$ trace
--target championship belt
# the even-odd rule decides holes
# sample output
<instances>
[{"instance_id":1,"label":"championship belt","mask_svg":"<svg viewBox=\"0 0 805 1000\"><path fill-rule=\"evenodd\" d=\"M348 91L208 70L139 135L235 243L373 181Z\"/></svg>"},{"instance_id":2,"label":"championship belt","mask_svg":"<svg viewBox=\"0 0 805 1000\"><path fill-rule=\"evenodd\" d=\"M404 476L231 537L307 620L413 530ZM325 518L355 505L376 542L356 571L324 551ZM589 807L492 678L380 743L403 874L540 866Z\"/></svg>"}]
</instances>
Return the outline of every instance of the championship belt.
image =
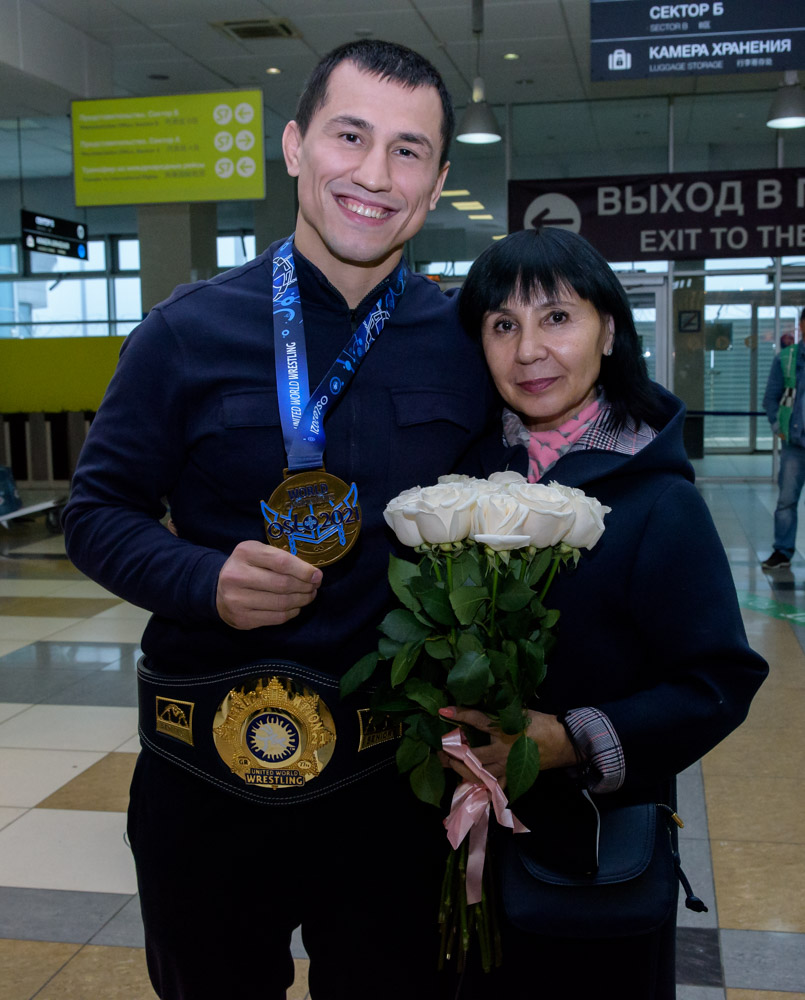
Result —
<instances>
[{"instance_id":1,"label":"championship belt","mask_svg":"<svg viewBox=\"0 0 805 1000\"><path fill-rule=\"evenodd\" d=\"M401 728L383 716L375 717L368 708L345 705L339 697L339 679L290 661L264 661L217 673L198 676L173 675L155 671L142 660L138 665L141 745L236 796L269 805L311 800L393 765Z\"/></svg>"}]
</instances>

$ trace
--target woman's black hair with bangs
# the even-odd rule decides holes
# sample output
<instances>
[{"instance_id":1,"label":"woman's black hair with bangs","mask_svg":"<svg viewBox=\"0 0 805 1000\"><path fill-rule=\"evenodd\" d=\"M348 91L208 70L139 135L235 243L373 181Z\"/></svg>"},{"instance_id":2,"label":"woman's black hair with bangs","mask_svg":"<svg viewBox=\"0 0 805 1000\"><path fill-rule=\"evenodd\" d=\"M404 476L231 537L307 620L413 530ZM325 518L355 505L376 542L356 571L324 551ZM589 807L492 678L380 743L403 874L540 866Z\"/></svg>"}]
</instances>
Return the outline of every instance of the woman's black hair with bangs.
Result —
<instances>
[{"instance_id":1,"label":"woman's black hair with bangs","mask_svg":"<svg viewBox=\"0 0 805 1000\"><path fill-rule=\"evenodd\" d=\"M522 302L553 295L567 287L592 304L600 315L612 317L615 330L612 355L602 357L598 382L612 408L612 429L621 430L630 418L636 424L643 422L657 429L666 422L664 412L646 369L628 300L622 286L604 258L585 238L570 230L546 227L516 232L488 247L473 264L462 287L459 302L459 318L469 334L480 340L484 316L512 299Z\"/></svg>"}]
</instances>

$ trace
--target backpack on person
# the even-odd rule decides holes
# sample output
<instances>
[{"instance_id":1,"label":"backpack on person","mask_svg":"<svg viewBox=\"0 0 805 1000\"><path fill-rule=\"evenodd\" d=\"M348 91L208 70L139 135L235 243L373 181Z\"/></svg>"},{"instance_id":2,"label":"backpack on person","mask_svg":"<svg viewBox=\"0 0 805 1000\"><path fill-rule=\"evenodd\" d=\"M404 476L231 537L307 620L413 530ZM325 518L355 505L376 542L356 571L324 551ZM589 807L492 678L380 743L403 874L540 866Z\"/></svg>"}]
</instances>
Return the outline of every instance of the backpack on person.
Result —
<instances>
[{"instance_id":1,"label":"backpack on person","mask_svg":"<svg viewBox=\"0 0 805 1000\"><path fill-rule=\"evenodd\" d=\"M781 350L779 358L783 376L784 386L777 413L777 422L780 433L788 444L790 423L796 395L796 368L797 352L799 345L795 343Z\"/></svg>"}]
</instances>

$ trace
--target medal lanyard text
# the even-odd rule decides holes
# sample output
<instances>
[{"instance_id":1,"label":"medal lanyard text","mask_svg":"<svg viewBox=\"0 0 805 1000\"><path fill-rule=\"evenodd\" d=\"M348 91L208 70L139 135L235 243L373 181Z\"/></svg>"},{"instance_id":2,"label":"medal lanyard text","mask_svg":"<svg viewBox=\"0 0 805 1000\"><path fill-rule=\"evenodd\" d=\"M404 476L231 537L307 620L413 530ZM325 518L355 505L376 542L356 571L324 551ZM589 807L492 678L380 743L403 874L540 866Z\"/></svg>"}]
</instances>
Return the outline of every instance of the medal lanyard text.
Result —
<instances>
[{"instance_id":1,"label":"medal lanyard text","mask_svg":"<svg viewBox=\"0 0 805 1000\"><path fill-rule=\"evenodd\" d=\"M331 407L348 386L372 345L378 337L404 291L409 273L406 263L402 261L388 286L353 334L313 393L309 391L306 345L299 289L293 257L293 235L280 247L273 259L273 318L277 388L281 422L290 471L322 467L326 443L324 421Z\"/></svg>"}]
</instances>

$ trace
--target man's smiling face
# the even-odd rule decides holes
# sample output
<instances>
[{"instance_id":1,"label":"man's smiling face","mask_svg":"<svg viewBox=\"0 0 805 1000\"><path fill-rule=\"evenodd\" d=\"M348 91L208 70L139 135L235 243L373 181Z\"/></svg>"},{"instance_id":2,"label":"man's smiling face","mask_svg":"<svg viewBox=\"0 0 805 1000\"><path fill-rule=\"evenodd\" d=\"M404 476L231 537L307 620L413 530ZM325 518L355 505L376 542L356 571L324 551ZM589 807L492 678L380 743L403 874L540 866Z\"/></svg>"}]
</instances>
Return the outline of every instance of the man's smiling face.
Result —
<instances>
[{"instance_id":1,"label":"man's smiling face","mask_svg":"<svg viewBox=\"0 0 805 1000\"><path fill-rule=\"evenodd\" d=\"M299 211L295 245L332 280L346 264L377 272L378 281L399 261L404 243L421 229L428 212L435 207L447 172L447 164L440 169L442 104L436 88L428 86L410 88L359 70L353 62L343 62L335 68L327 84L327 99L313 117L304 136L295 121L289 123L282 138L288 173L298 178Z\"/></svg>"}]
</instances>

